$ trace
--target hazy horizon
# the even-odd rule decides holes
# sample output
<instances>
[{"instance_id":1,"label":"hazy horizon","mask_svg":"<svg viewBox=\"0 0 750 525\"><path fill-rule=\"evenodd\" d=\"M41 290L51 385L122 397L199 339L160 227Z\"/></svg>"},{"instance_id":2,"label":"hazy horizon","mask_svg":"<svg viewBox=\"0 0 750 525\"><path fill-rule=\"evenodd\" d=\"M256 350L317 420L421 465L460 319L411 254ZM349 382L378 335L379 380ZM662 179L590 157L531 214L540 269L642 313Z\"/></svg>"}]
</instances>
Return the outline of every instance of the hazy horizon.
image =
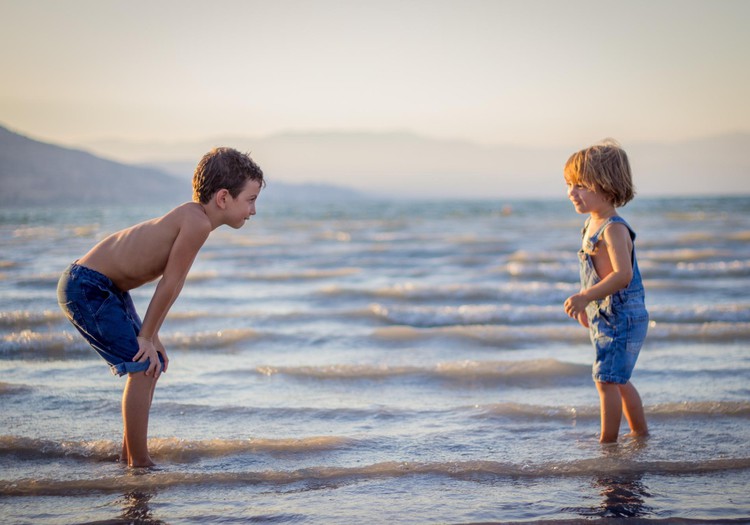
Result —
<instances>
[{"instance_id":1,"label":"hazy horizon","mask_svg":"<svg viewBox=\"0 0 750 525\"><path fill-rule=\"evenodd\" d=\"M0 88L0 122L14 130L41 141L93 150L104 141L139 141L169 145L229 138L253 138L253 144L236 146L254 151L282 181L312 180L369 189L396 182L410 193L474 191L530 193L558 182L562 164L570 153L608 136L619 140L642 169L634 175L648 193L672 187L711 194L715 182L727 192L742 189L749 170L743 149L732 147L703 152L699 166L692 166L692 152L678 147L688 141L750 132L750 69L748 65L750 3L736 0L594 1L411 0L355 1L172 0L119 2L107 0L0 0L0 64L5 76ZM311 135L322 133L411 134L436 147L391 146L386 155L403 158L403 165L384 164L377 144L357 149L290 144L289 133ZM498 156L499 151L532 152L528 157ZM449 185L461 176L459 190L437 185ZM453 154L440 151L441 141Z\"/></svg>"}]
</instances>

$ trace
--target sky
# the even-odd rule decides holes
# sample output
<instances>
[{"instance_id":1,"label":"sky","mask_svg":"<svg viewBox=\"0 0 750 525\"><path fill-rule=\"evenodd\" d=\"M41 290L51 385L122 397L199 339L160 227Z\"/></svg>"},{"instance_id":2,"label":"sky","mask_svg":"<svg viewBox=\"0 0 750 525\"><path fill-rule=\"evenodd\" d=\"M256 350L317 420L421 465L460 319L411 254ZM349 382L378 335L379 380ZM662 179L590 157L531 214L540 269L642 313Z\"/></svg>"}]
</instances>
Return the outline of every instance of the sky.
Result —
<instances>
[{"instance_id":1,"label":"sky","mask_svg":"<svg viewBox=\"0 0 750 525\"><path fill-rule=\"evenodd\" d=\"M740 0L431 0L0 0L0 125L40 140L76 146L103 140L175 143L219 136L268 137L291 133L328 132L409 133L433 139L466 141L486 146L578 149L608 136L623 142L673 142L750 131L750 1Z\"/></svg>"},{"instance_id":2,"label":"sky","mask_svg":"<svg viewBox=\"0 0 750 525\"><path fill-rule=\"evenodd\" d=\"M340 184L372 193L394 183L404 195L483 196L557 194L561 168L570 153L609 136L618 139L635 157L637 184L647 194L750 193L750 163L745 155L750 139L750 0L0 0L0 125L38 140L79 148L115 160L132 163L188 161L179 171L189 177L196 160L211 146L228 145L251 152L267 172L283 182Z\"/></svg>"}]
</instances>

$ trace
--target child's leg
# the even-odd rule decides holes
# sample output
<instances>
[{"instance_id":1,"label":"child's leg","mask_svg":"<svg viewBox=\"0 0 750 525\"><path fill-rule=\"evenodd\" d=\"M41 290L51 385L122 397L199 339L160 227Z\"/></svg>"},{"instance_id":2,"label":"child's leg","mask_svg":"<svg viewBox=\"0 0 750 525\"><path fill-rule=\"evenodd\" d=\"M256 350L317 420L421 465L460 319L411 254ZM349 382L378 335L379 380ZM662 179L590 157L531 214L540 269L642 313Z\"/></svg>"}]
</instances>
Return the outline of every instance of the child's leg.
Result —
<instances>
[{"instance_id":1,"label":"child's leg","mask_svg":"<svg viewBox=\"0 0 750 525\"><path fill-rule=\"evenodd\" d=\"M619 385L614 383L604 383L596 381L595 383L599 394L600 400L601 430L600 443L612 443L617 441L622 414L622 402Z\"/></svg>"},{"instance_id":2,"label":"child's leg","mask_svg":"<svg viewBox=\"0 0 750 525\"><path fill-rule=\"evenodd\" d=\"M639 436L644 436L648 434L648 429L641 399L638 392L631 382L629 382L624 385L619 385L622 399L622 407L630 428L632 435Z\"/></svg>"},{"instance_id":3,"label":"child's leg","mask_svg":"<svg viewBox=\"0 0 750 525\"><path fill-rule=\"evenodd\" d=\"M149 413L155 382L154 376L146 376L144 372L129 373L123 394L122 405L124 432L124 439L123 443L124 457L128 461L128 465L132 467L146 467L155 465L148 454L147 438Z\"/></svg>"},{"instance_id":4,"label":"child's leg","mask_svg":"<svg viewBox=\"0 0 750 525\"><path fill-rule=\"evenodd\" d=\"M130 464L130 456L128 450L127 439L127 435L125 431L123 434L122 448L120 456L120 462ZM149 403L149 412L150 414L150 409L153 399L157 379L152 382L151 390L150 394Z\"/></svg>"}]
</instances>

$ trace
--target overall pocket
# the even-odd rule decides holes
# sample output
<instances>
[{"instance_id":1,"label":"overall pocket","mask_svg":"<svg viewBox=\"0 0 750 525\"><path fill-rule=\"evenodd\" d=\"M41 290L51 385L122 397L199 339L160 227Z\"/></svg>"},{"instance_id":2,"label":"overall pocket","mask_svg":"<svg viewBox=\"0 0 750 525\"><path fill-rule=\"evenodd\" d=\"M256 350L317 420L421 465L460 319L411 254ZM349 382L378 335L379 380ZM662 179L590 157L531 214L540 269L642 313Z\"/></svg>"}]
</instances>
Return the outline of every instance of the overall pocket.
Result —
<instances>
[{"instance_id":1,"label":"overall pocket","mask_svg":"<svg viewBox=\"0 0 750 525\"><path fill-rule=\"evenodd\" d=\"M627 334L627 342L626 349L628 353L634 354L637 356L645 340L648 331L649 319L648 313L644 312L644 313L632 316L628 316Z\"/></svg>"}]
</instances>

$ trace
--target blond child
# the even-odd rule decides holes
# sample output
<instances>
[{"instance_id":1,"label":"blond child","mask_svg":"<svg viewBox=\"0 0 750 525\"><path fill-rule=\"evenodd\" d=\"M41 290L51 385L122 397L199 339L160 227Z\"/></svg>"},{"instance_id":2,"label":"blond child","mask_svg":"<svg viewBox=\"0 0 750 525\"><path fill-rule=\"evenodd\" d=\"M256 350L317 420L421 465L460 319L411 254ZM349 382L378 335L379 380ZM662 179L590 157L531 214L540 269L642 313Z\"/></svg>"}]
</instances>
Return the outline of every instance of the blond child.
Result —
<instances>
[{"instance_id":1,"label":"blond child","mask_svg":"<svg viewBox=\"0 0 750 525\"><path fill-rule=\"evenodd\" d=\"M193 202L182 204L161 217L148 220L108 236L65 270L58 284L58 301L67 318L108 364L115 375L128 375L122 399L123 435L121 460L131 467L149 467L155 465L148 452L147 439L149 413L156 383L161 373L167 371L169 360L159 337L159 331L170 308L178 296L194 259L212 231L223 224L239 229L256 211L256 201L265 183L261 169L247 155L230 148L216 148L205 155L196 168L193 178ZM136 312L129 291L156 279L159 280L142 322Z\"/></svg>"},{"instance_id":2,"label":"blond child","mask_svg":"<svg viewBox=\"0 0 750 525\"><path fill-rule=\"evenodd\" d=\"M589 329L596 356L592 374L600 397L601 443L617 442L622 414L626 416L632 436L646 436L648 430L641 399L630 378L647 332L649 319L644 300L644 290L634 248L635 232L617 213L616 208L624 205L635 197L628 157L616 141L609 139L573 154L567 161L564 172L569 198L579 214L589 214L583 229L583 246L579 252L581 291L569 297L564 304L565 312Z\"/></svg>"}]
</instances>

